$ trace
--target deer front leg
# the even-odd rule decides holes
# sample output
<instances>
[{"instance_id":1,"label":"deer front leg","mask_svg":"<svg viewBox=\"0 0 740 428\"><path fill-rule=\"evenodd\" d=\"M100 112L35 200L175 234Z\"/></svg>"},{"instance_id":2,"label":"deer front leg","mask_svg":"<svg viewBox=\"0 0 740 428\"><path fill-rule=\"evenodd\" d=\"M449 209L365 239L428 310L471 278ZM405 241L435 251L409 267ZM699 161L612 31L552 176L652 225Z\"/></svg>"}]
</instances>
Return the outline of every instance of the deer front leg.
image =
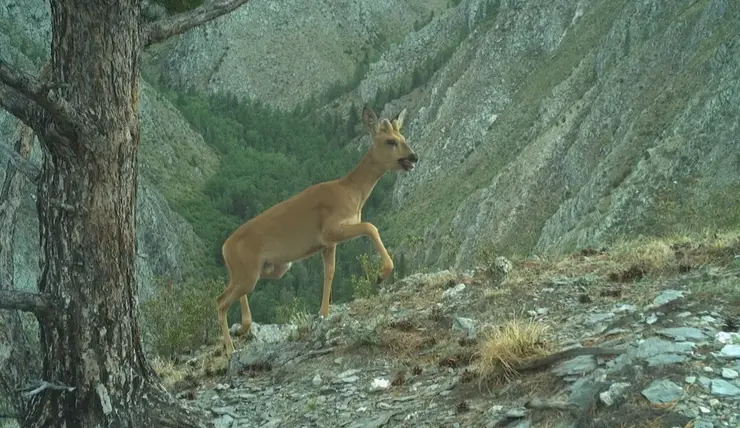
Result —
<instances>
[{"instance_id":1,"label":"deer front leg","mask_svg":"<svg viewBox=\"0 0 740 428\"><path fill-rule=\"evenodd\" d=\"M330 245L323 250L323 261L324 277L322 297L319 315L323 318L328 316L329 306L331 293L331 289L335 268L336 245Z\"/></svg>"},{"instance_id":2,"label":"deer front leg","mask_svg":"<svg viewBox=\"0 0 740 428\"><path fill-rule=\"evenodd\" d=\"M393 262L384 245L381 239L377 229L373 224L366 222L351 224L342 224L335 227L324 232L323 237L325 242L335 244L344 241L354 239L361 236L368 236L372 241L376 252L380 255L383 266L381 273L378 278L378 282L380 282L389 276L394 267Z\"/></svg>"}]
</instances>

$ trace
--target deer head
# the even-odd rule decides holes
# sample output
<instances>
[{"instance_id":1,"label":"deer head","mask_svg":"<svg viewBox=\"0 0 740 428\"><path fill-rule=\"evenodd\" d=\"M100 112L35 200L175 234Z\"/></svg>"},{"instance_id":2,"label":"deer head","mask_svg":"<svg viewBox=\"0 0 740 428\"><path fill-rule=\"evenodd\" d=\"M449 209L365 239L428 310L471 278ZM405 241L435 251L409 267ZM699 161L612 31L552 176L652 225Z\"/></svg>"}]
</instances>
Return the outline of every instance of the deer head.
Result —
<instances>
[{"instance_id":1,"label":"deer head","mask_svg":"<svg viewBox=\"0 0 740 428\"><path fill-rule=\"evenodd\" d=\"M370 148L373 161L382 166L388 171L411 171L414 167L414 163L418 161L418 156L409 146L406 142L405 137L400 133L406 112L406 108L400 111L398 115L391 120L385 118L379 121L375 113L368 105L363 108L362 119L364 124L370 134L372 143Z\"/></svg>"}]
</instances>

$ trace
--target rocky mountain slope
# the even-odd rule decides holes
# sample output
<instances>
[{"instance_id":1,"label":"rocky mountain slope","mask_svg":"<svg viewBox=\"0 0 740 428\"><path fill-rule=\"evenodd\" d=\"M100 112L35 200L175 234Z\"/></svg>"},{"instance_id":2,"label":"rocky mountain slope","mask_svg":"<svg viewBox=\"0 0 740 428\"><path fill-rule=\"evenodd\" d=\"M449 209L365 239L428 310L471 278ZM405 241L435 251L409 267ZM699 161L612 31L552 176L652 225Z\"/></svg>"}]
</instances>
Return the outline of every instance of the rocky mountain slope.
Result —
<instances>
[{"instance_id":1,"label":"rocky mountain slope","mask_svg":"<svg viewBox=\"0 0 740 428\"><path fill-rule=\"evenodd\" d=\"M740 154L737 147L740 50L735 29L740 23L740 5L726 0L628 1L584 0L576 3L558 0L545 4L533 1L466 0L458 2L353 3L250 2L247 6L151 51L146 60L146 70L178 84L215 92L232 92L291 110L313 96L315 100L334 88L336 98L322 109L346 118L351 104L386 100L385 115L409 107L405 134L423 159L412 173L400 176L393 193L395 212L389 213L385 240L397 254L404 253L415 267L464 267L495 254L555 252L605 244L624 235L667 233L737 225ZM13 0L5 0L0 35L33 59L48 32L46 7L38 0L21 9ZM163 174L158 160L144 160L146 170ZM197 148L197 135L184 143ZM339 89L334 83L357 83ZM185 159L174 152L171 161ZM364 136L351 143L363 144Z\"/></svg>"},{"instance_id":2,"label":"rocky mountain slope","mask_svg":"<svg viewBox=\"0 0 740 428\"><path fill-rule=\"evenodd\" d=\"M352 0L320 0L312 1L291 0L287 1L252 1L230 14L192 31L152 51L152 62L157 64L159 71L177 86L217 92L223 91L261 100L276 107L289 109L313 96L318 96L337 84L344 84L351 80L359 66L368 64L391 43L396 42L447 8L448 0L421 0L360 2Z\"/></svg>"},{"instance_id":3,"label":"rocky mountain slope","mask_svg":"<svg viewBox=\"0 0 740 428\"><path fill-rule=\"evenodd\" d=\"M637 242L602 251L588 250L560 258L507 260L499 257L491 267L416 274L383 288L377 296L330 308L330 317L322 322L296 312L292 325L253 325L253 338L235 342L238 350L227 368L218 336L213 345L183 356L175 363L157 363L156 368L165 383L181 400L207 412L218 427L368 427L395 426L438 427L667 427L736 427L740 422L740 301L736 292L740 278L740 242L736 237L716 236L695 243L689 240Z\"/></svg>"},{"instance_id":4,"label":"rocky mountain slope","mask_svg":"<svg viewBox=\"0 0 740 428\"><path fill-rule=\"evenodd\" d=\"M465 1L434 19L468 23L468 32L445 65L436 72L425 87L399 102L410 107L406 136L422 157L417 169L399 180L394 195L398 211L389 222L393 245L403 240L403 247L421 266L469 266L479 255L566 251L577 247L602 245L624 234L679 232L683 230L737 225L740 154L738 137L740 86L740 46L736 29L740 24L740 4L726 0L632 1L589 0L576 2L562 1ZM386 53L378 63L403 64L416 53L425 33L423 29ZM393 76L383 73L373 74L373 66L360 89L394 84ZM396 80L410 69L396 66Z\"/></svg>"},{"instance_id":5,"label":"rocky mountain slope","mask_svg":"<svg viewBox=\"0 0 740 428\"><path fill-rule=\"evenodd\" d=\"M370 63L356 88L340 95L322 109L346 118L350 105L385 100L384 115L409 107L405 135L423 158L413 173L400 176L393 193L395 211L389 215L385 240L398 254L403 252L415 267L464 267L495 254L565 251L584 246L598 246L624 236L645 233L669 234L709 227L731 227L738 224L740 177L733 172L740 166L738 139L740 50L735 29L740 25L740 5L727 0L629 1L598 0L538 2L532 1L464 0L436 10L432 20L401 36ZM254 61L237 60L233 49L224 47L223 64L238 62L249 72L229 66L221 70L213 53L199 55L194 47L207 40L273 41L281 35L268 35L267 26L236 25L227 18L179 40L176 48L161 56L167 72L210 91L234 91L291 109L311 94L300 82L311 81L322 90L340 74L338 66L307 66L303 55L294 63L272 48L268 63L264 48L254 49ZM311 79L278 76L264 94L252 81L263 81L262 72L248 67L270 63L311 70ZM259 19L261 9L279 8L271 3L255 4L251 19L245 9L233 20ZM344 18L353 23L362 15L338 7ZM280 16L296 5L288 1L270 16ZM330 56L336 65L349 56ZM305 20L291 20L289 24L299 28ZM265 31L265 36L243 35L247 32ZM320 64L325 55L309 53ZM362 147L364 136L351 143ZM318 9L321 1L304 8Z\"/></svg>"},{"instance_id":6,"label":"rocky mountain slope","mask_svg":"<svg viewBox=\"0 0 740 428\"><path fill-rule=\"evenodd\" d=\"M359 64L368 62L392 42L426 23L439 11L447 7L447 1L372 2L367 4L346 1L342 2L251 2L236 12L174 39L147 52L145 70L149 76L165 75L171 83L192 86L202 90L228 91L274 103L278 107L292 108L298 103L351 79ZM178 280L193 264L193 258L202 258L202 244L185 220L171 209L167 201L181 199L204 182L215 170L219 160L199 134L193 131L178 110L144 80L142 87L142 152L138 231L140 254L138 269L143 298L152 292L154 277L163 276ZM50 32L50 14L48 1L40 0L26 1L0 0L0 56L29 72L36 73L47 57ZM38 271L37 228L34 204L30 185L16 244L17 284L22 287L34 287ZM7 142L15 130L13 120L4 112L0 112L0 136ZM153 18L162 16L164 10L144 1L144 15ZM41 162L37 148L33 152L34 162ZM0 167L0 179L4 175L5 159Z\"/></svg>"}]
</instances>

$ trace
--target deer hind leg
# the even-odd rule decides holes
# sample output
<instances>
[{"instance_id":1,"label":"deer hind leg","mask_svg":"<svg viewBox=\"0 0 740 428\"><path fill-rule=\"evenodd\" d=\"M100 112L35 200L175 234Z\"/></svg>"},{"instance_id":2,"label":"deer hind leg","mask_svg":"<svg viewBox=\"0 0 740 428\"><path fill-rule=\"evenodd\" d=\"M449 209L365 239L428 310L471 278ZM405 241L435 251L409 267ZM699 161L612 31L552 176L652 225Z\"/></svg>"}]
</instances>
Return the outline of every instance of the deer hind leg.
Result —
<instances>
[{"instance_id":1,"label":"deer hind leg","mask_svg":"<svg viewBox=\"0 0 740 428\"><path fill-rule=\"evenodd\" d=\"M381 273L378 278L378 283L388 277L394 268L394 264L381 239L377 229L373 224L366 222L352 224L342 224L327 230L323 234L323 239L327 244L331 243L335 244L344 241L354 239L361 236L368 236L371 240L376 251L380 255L383 266Z\"/></svg>"},{"instance_id":2,"label":"deer hind leg","mask_svg":"<svg viewBox=\"0 0 740 428\"><path fill-rule=\"evenodd\" d=\"M246 294L239 298L241 309L241 323L236 332L236 336L241 336L247 333L251 330L252 319L247 296ZM291 267L291 262L278 265L269 263L264 264L260 272L259 278L270 279L280 279Z\"/></svg>"},{"instance_id":3,"label":"deer hind leg","mask_svg":"<svg viewBox=\"0 0 740 428\"><path fill-rule=\"evenodd\" d=\"M230 360L232 354L235 350L228 327L226 315L229 307L239 299L242 310L242 323L237 334L243 334L251 329L251 314L246 296L249 293L253 290L259 277L259 261L255 256L250 260L246 260L236 268L230 268L230 264L226 262L230 272L230 280L228 285L224 292L216 299L219 319L219 323L227 356Z\"/></svg>"},{"instance_id":4,"label":"deer hind leg","mask_svg":"<svg viewBox=\"0 0 740 428\"><path fill-rule=\"evenodd\" d=\"M319 313L322 318L328 316L329 306L331 293L331 289L335 268L335 263L336 245L330 245L323 250L323 262L324 278L322 296L321 304Z\"/></svg>"}]
</instances>

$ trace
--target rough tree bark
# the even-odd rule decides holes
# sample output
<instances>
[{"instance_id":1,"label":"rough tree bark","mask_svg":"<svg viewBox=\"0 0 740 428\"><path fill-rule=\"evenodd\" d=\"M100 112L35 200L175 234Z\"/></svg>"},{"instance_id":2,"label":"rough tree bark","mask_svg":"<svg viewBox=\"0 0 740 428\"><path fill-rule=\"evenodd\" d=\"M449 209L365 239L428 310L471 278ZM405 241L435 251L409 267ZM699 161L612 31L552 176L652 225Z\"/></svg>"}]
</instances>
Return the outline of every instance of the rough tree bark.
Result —
<instances>
[{"instance_id":1,"label":"rough tree bark","mask_svg":"<svg viewBox=\"0 0 740 428\"><path fill-rule=\"evenodd\" d=\"M51 66L51 85L44 84L0 61L0 105L34 129L45 153L37 190L42 265L38 300L21 298L0 302L0 308L33 311L39 321L43 358L42 380L68 387L46 387L32 395L20 423L25 427L206 427L203 417L184 408L159 383L142 350L138 318L137 298L138 286L134 276L137 163L140 136L137 101L139 94L141 49L235 9L247 0L217 0L186 13L142 26L139 0L51 0L52 24Z\"/></svg>"},{"instance_id":2,"label":"rough tree bark","mask_svg":"<svg viewBox=\"0 0 740 428\"><path fill-rule=\"evenodd\" d=\"M23 402L16 392L26 380L34 376L30 375L39 369L37 353L29 348L20 313L0 311L0 394L10 398L10 405L16 415L24 414ZM0 193L0 293L14 289L14 250L13 243L16 230L17 212L20 206L23 192L23 177L19 177L15 165L16 161L10 160L7 165L5 176ZM20 159L27 159L30 153L34 137L33 130L18 120L16 135L14 137L14 150ZM25 364L16 364L22 360Z\"/></svg>"}]
</instances>

